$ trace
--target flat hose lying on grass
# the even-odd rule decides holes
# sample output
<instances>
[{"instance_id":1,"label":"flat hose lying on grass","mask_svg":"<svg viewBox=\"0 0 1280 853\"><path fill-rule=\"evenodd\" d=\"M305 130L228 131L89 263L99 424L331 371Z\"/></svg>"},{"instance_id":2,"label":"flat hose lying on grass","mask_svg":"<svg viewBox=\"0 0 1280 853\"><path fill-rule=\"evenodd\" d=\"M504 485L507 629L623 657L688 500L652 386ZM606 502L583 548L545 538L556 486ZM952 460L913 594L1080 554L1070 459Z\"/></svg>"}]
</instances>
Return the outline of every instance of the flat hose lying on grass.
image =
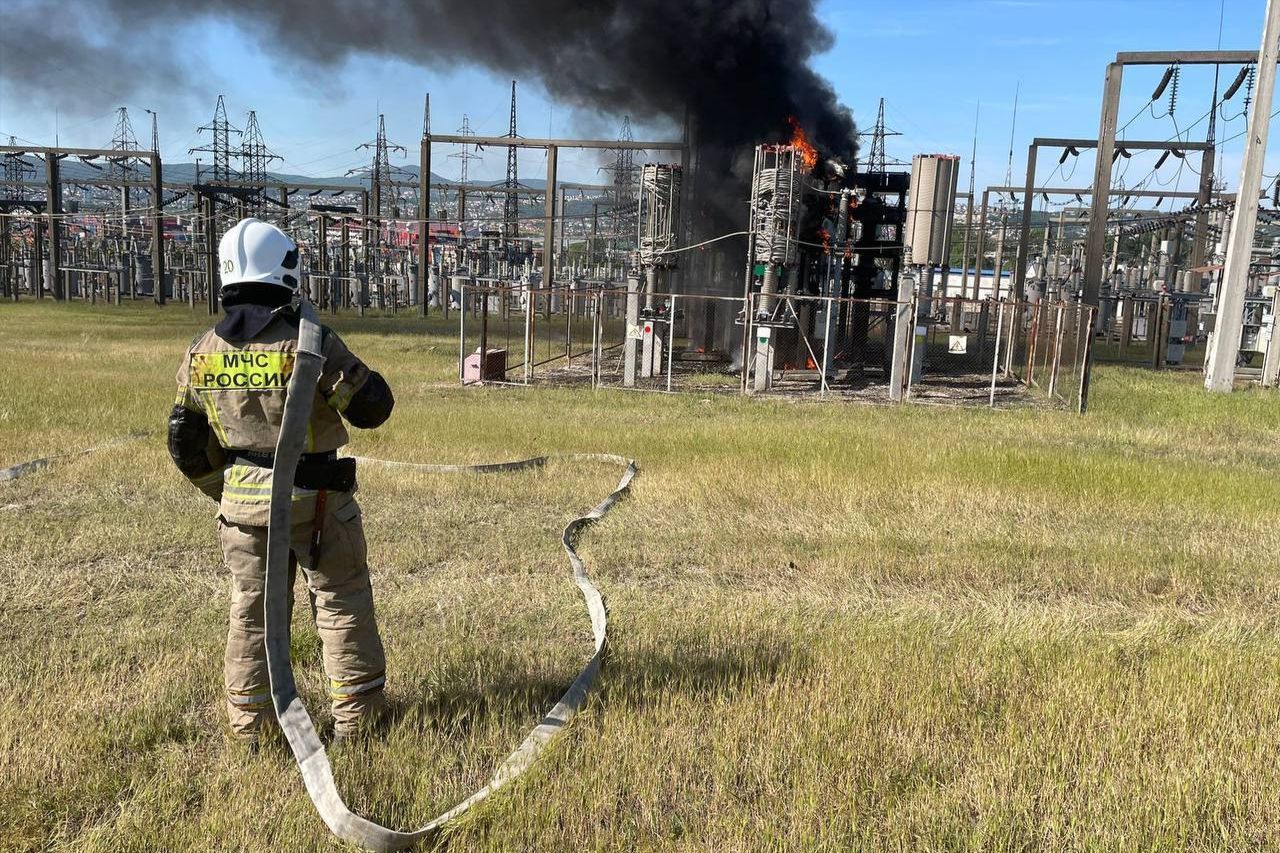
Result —
<instances>
[{"instance_id":1,"label":"flat hose lying on grass","mask_svg":"<svg viewBox=\"0 0 1280 853\"><path fill-rule=\"evenodd\" d=\"M141 433L131 433L125 436L82 450L57 454L47 457L31 460L0 469L0 482L17 479L45 468L53 464L57 459L86 455L130 441L145 438L147 434Z\"/></svg>"},{"instance_id":2,"label":"flat hose lying on grass","mask_svg":"<svg viewBox=\"0 0 1280 853\"><path fill-rule=\"evenodd\" d=\"M587 514L571 520L562 533L562 543L573 569L574 580L583 595L592 624L594 654L560 700L498 768L485 786L418 830L403 832L389 829L352 813L337 790L332 769L308 712L298 695L290 660L289 563L293 476L302 451L322 364L320 328L311 305L303 299L295 365L289 386L274 462L266 573L265 640L273 704L281 727L299 765L308 794L324 822L338 838L375 850L399 850L421 840L434 838L451 821L524 772L580 708L602 665L607 639L607 615L602 596L589 577L573 543L579 531L605 515L627 491L638 470L634 461L606 454L582 454L571 457L616 462L627 466L616 488ZM488 473L520 470L542 465L548 457L485 465L423 465L368 459L364 462L442 473Z\"/></svg>"}]
</instances>

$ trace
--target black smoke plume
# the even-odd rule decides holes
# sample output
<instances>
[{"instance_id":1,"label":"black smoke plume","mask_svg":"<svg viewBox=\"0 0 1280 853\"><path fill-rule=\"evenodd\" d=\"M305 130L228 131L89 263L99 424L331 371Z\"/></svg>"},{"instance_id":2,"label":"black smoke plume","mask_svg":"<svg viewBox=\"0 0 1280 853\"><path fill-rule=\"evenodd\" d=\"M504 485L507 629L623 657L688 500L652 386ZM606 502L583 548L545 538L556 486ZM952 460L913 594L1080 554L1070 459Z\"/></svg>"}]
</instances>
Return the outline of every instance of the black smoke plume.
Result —
<instances>
[{"instance_id":1,"label":"black smoke plume","mask_svg":"<svg viewBox=\"0 0 1280 853\"><path fill-rule=\"evenodd\" d=\"M303 66L331 68L351 55L391 56L428 68L470 63L525 80L536 78L557 101L602 114L628 114L651 122L665 120L678 129L688 114L696 134L704 232L742 226L753 145L789 136L788 116L794 116L821 152L851 162L857 150L853 116L808 63L815 54L830 49L834 39L817 17L815 0L359 0L215 0L196 4L185 0L102 0L57 5L58 20L79 19L81 26L50 25L48 3L18 3L0 30L0 72L12 92L15 75L24 78L28 98L42 84L41 67L80 73L112 91L181 87L184 78L171 70L182 47L171 35L177 24L230 18L266 51ZM9 42L41 33L38 68L23 59L31 50ZM103 60L115 55L117 66Z\"/></svg>"}]
</instances>

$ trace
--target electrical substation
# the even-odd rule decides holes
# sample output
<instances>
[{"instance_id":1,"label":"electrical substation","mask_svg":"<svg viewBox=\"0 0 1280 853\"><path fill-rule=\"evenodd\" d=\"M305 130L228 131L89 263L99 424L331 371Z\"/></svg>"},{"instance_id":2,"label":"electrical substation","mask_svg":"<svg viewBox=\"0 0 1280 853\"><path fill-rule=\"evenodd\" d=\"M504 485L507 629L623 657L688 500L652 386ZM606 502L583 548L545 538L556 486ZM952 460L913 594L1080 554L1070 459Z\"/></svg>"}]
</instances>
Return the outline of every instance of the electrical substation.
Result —
<instances>
[{"instance_id":1,"label":"electrical substation","mask_svg":"<svg viewBox=\"0 0 1280 853\"><path fill-rule=\"evenodd\" d=\"M261 118L251 110L237 128L219 96L192 167L166 172L154 112L149 146L138 142L127 108L120 107L110 147L3 146L4 179L0 187L0 289L6 299L181 302L217 314L216 240L231 223L251 214L288 228L302 247L305 292L322 312L438 314L458 321L458 377L463 384L543 384L871 400L1086 407L1090 365L1113 360L1158 369L1202 369L1220 329L1232 378L1275 384L1280 357L1273 349L1277 210L1250 212L1250 258L1242 292L1219 299L1236 199L1216 172L1216 117L1235 98L1247 109L1254 97L1257 55L1239 51L1120 53L1106 70L1098 138L1035 137L1028 149L1024 181L959 191L963 159L955 154L923 154L888 165L883 101L866 157L847 163L814 147L798 119L780 115L778 138L759 140L730 231L708 227L708 197L726 194L722 174L705 174L695 121L673 140L635 140L628 119L615 139L541 139L519 136L516 83L512 83L506 134L481 137L464 117L457 133L435 133L427 96L415 170L395 163L413 152L388 139L382 115L367 144L368 165L326 182L277 178ZM1215 89L1202 139L1129 140L1117 119L1124 70L1159 70L1151 100L1175 116L1181 76L1203 66L1228 83ZM560 152L585 153L600 160L598 183L563 181L558 174ZM470 163L496 151L507 159L504 181L472 181ZM1160 169L1176 164L1199 175L1194 189L1163 188ZM519 173L519 152L543 153L546 173L533 180ZM1087 156L1095 160L1093 184L1060 180ZM1154 161L1147 180L1122 179L1134 157ZM457 169L457 180L439 178L434 167ZM1050 178L1040 155L1058 155Z\"/></svg>"},{"instance_id":2,"label":"electrical substation","mask_svg":"<svg viewBox=\"0 0 1280 853\"><path fill-rule=\"evenodd\" d=\"M8 701L0 792L6 849L737 850L1255 849L1280 835L1274 682L1277 575L1260 555L1280 546L1272 500L1280 358L1280 157L1266 157L1280 53L1280 0L1147 5L935 0L889 6L797 0L345 4L16 3L0 32L0 382L0 545Z\"/></svg>"}]
</instances>

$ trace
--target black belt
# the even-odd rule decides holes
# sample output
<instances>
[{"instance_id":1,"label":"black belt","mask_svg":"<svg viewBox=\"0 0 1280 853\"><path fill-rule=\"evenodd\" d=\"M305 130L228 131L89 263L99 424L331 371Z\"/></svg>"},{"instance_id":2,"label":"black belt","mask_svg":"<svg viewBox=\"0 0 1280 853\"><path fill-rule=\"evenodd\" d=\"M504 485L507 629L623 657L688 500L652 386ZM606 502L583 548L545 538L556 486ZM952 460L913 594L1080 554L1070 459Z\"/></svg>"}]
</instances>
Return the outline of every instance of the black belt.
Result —
<instances>
[{"instance_id":1,"label":"black belt","mask_svg":"<svg viewBox=\"0 0 1280 853\"><path fill-rule=\"evenodd\" d=\"M239 461L256 466L270 469L274 467L275 456L274 452L265 452L233 449L228 452ZM338 460L336 451L328 451L324 452L303 454L299 462L329 462Z\"/></svg>"},{"instance_id":2,"label":"black belt","mask_svg":"<svg viewBox=\"0 0 1280 853\"><path fill-rule=\"evenodd\" d=\"M356 461L352 458L338 458L335 450L318 453L304 454L299 461L294 479L294 486L305 489L350 492L356 487ZM274 453L242 450L232 450L231 454L234 462L270 469L274 467Z\"/></svg>"}]
</instances>

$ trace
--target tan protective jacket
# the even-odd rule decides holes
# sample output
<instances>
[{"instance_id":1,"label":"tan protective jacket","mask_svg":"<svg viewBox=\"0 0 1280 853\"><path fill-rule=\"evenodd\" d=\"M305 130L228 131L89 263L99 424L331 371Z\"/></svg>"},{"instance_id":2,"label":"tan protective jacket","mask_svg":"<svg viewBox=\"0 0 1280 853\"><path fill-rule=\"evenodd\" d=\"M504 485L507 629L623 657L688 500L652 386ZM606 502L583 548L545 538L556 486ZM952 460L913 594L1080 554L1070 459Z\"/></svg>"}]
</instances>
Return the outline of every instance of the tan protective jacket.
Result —
<instances>
[{"instance_id":1,"label":"tan protective jacket","mask_svg":"<svg viewBox=\"0 0 1280 853\"><path fill-rule=\"evenodd\" d=\"M177 405L206 414L212 437L224 451L244 450L273 454L279 432L296 350L297 327L282 313L251 339L232 343L212 329L194 340L177 372ZM348 433L340 414L369 377L369 369L351 353L336 333L326 327L323 331L324 366L308 430L306 453L336 451L348 442ZM221 480L220 514L230 522L264 527L269 521L271 469L236 462L192 482L207 493L216 495ZM316 491L294 487L293 522L307 522L314 517ZM210 458L223 458L211 446Z\"/></svg>"}]
</instances>

